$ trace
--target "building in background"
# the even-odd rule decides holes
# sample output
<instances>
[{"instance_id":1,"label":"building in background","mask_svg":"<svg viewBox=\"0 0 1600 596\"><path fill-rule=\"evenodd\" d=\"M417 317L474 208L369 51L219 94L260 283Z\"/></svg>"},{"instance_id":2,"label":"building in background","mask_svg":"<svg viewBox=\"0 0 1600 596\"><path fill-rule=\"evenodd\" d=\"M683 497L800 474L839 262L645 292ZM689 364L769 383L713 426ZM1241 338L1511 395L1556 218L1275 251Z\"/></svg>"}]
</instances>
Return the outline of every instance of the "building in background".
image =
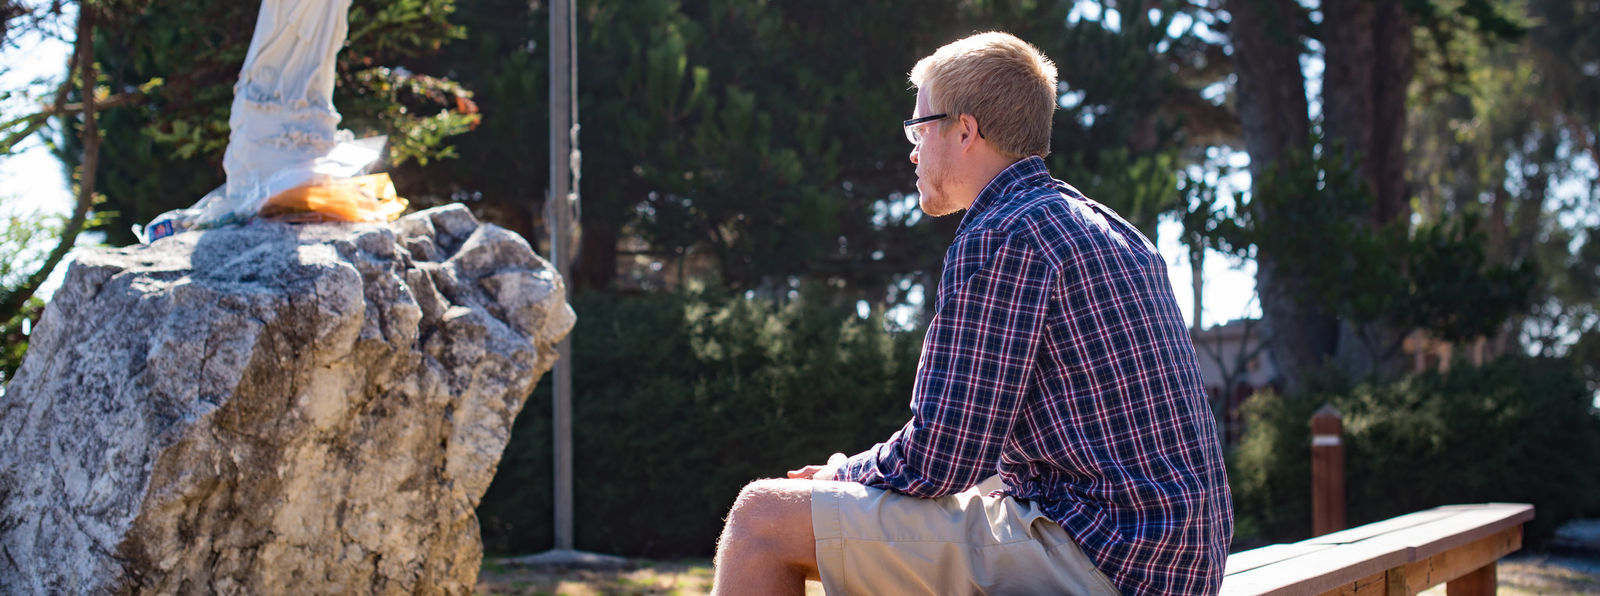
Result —
<instances>
[{"instance_id":1,"label":"building in background","mask_svg":"<svg viewBox=\"0 0 1600 596\"><path fill-rule=\"evenodd\" d=\"M1277 371L1264 345L1260 320L1247 318L1191 332L1206 388L1226 445L1236 444L1243 431L1239 408L1256 392L1266 388L1281 389L1277 381ZM1479 366L1507 352L1509 340L1480 338L1464 344L1451 344L1419 329L1407 334L1401 347L1407 373L1415 374L1430 371L1449 372L1452 364Z\"/></svg>"},{"instance_id":2,"label":"building in background","mask_svg":"<svg viewBox=\"0 0 1600 596\"><path fill-rule=\"evenodd\" d=\"M1210 401L1218 420L1218 425L1225 445L1231 445L1237 442L1242 432L1239 407L1259 389L1274 386L1278 374L1263 343L1260 320L1246 318L1200 330L1191 330L1191 334Z\"/></svg>"}]
</instances>

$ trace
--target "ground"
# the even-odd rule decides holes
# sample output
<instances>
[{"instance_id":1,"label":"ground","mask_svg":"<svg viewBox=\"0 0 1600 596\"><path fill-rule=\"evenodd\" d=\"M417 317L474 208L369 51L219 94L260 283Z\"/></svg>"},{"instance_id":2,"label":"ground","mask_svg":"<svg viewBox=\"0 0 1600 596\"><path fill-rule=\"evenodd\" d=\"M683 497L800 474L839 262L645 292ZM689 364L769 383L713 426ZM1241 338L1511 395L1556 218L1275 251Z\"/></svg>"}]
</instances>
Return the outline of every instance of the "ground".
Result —
<instances>
[{"instance_id":1,"label":"ground","mask_svg":"<svg viewBox=\"0 0 1600 596\"><path fill-rule=\"evenodd\" d=\"M636 560L627 568L610 570L512 566L485 560L475 593L482 596L538 595L587 596L624 596L642 595L683 596L708 594L712 583L712 568L709 559L675 561ZM820 584L812 582L807 585L807 596L823 596Z\"/></svg>"},{"instance_id":2,"label":"ground","mask_svg":"<svg viewBox=\"0 0 1600 596\"><path fill-rule=\"evenodd\" d=\"M485 560L476 593L484 596L515 595L700 595L709 592L712 575L710 560L638 561L629 568L614 570L588 570L508 566ZM1600 595L1600 557L1579 557L1523 554L1501 561L1499 574L1500 596L1545 595ZM822 592L819 584L809 583L808 595L820 596ZM1439 586L1423 594L1445 595L1444 586Z\"/></svg>"},{"instance_id":3,"label":"ground","mask_svg":"<svg viewBox=\"0 0 1600 596\"><path fill-rule=\"evenodd\" d=\"M710 560L670 561L653 561L635 560L629 568L599 570L536 566L517 566L501 564L486 558L480 573L476 593L484 596L553 594L568 595L688 595L709 593L712 577Z\"/></svg>"},{"instance_id":4,"label":"ground","mask_svg":"<svg viewBox=\"0 0 1600 596\"><path fill-rule=\"evenodd\" d=\"M1525 554L1511 557L1501 562L1498 571L1499 588L1496 593L1500 596L1551 595L1600 595L1600 558ZM1430 596L1443 596L1447 593L1442 585L1421 593Z\"/></svg>"}]
</instances>

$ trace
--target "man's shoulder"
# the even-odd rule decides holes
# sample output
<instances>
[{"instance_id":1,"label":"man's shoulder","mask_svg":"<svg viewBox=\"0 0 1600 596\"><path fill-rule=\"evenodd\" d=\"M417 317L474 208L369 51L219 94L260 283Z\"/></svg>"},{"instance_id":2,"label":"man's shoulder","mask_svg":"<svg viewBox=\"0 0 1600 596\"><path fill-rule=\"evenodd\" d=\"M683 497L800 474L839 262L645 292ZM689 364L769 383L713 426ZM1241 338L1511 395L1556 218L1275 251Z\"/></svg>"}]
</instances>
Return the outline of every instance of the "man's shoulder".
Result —
<instances>
[{"instance_id":1,"label":"man's shoulder","mask_svg":"<svg viewBox=\"0 0 1600 596\"><path fill-rule=\"evenodd\" d=\"M1012 188L1006 196L962 234L972 240L962 252L990 252L1002 243L1026 246L1041 255L1054 268L1064 267L1067 263L1083 259L1125 261L1129 258L1142 261L1161 258L1155 247L1142 233L1111 209L1094 201L1067 184L1047 178L1048 182Z\"/></svg>"},{"instance_id":2,"label":"man's shoulder","mask_svg":"<svg viewBox=\"0 0 1600 596\"><path fill-rule=\"evenodd\" d=\"M1037 244L1040 249L1070 241L1081 234L1074 232L1086 226L1086 218L1092 217L1092 210L1087 199L1071 187L1050 179L1049 183L1029 185L1012 189L999 203L974 225L975 231L1009 237L1020 237Z\"/></svg>"}]
</instances>

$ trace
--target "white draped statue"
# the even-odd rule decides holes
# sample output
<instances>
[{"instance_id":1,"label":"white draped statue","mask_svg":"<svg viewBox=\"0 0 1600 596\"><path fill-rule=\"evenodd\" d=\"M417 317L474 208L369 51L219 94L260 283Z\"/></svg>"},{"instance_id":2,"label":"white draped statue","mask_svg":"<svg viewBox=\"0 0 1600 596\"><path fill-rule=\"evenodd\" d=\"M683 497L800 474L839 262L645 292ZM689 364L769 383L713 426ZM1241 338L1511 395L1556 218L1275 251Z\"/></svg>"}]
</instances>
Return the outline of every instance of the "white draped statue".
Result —
<instances>
[{"instance_id":1,"label":"white draped statue","mask_svg":"<svg viewBox=\"0 0 1600 596\"><path fill-rule=\"evenodd\" d=\"M352 134L337 128L341 118L332 103L337 55L347 39L349 0L263 0L250 46L235 91L229 123L231 131L224 157L226 183L187 209L179 209L157 216L148 227L134 231L146 242L190 229L199 229L244 222L254 218L267 200L290 190L350 179L379 156L385 139L381 136L354 142ZM342 217L347 222L394 216L404 209L404 201L391 201L382 208L368 208L360 218Z\"/></svg>"},{"instance_id":2,"label":"white draped statue","mask_svg":"<svg viewBox=\"0 0 1600 596\"><path fill-rule=\"evenodd\" d=\"M345 42L348 29L347 16L350 0L263 0L253 37L235 91L230 119L231 137L223 160L227 178L224 195L233 202L258 204L274 194L311 181L339 141L337 128L340 118L332 103L337 53Z\"/></svg>"}]
</instances>

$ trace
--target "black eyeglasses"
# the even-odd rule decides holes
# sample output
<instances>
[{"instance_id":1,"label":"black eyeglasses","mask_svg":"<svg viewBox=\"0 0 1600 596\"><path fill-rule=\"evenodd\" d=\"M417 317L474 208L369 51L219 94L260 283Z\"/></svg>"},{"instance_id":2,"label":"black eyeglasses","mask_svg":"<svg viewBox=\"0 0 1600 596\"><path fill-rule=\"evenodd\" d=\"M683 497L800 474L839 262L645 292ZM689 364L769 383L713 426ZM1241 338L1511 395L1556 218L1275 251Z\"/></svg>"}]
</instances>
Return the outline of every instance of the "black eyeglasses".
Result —
<instances>
[{"instance_id":1,"label":"black eyeglasses","mask_svg":"<svg viewBox=\"0 0 1600 596\"><path fill-rule=\"evenodd\" d=\"M937 114L903 121L903 125L907 139L914 145L920 145L922 138L921 125L948 117L950 114Z\"/></svg>"}]
</instances>

